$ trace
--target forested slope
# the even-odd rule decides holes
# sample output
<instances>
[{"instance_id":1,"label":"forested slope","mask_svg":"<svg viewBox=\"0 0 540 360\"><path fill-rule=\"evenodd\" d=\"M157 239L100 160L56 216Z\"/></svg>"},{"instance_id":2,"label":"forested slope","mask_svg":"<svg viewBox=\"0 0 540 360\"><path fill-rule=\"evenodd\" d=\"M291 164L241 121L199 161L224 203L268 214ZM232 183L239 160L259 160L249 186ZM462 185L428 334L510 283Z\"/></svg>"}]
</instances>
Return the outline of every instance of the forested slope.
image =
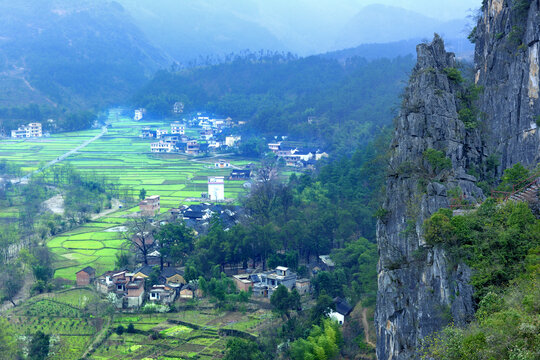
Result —
<instances>
[{"instance_id":1,"label":"forested slope","mask_svg":"<svg viewBox=\"0 0 540 360\"><path fill-rule=\"evenodd\" d=\"M290 135L294 139L316 141L330 148L349 152L357 146L369 142L380 128L391 123L401 90L408 73L414 63L412 57L369 61L359 58L350 59L343 65L336 60L317 57L299 58L289 55L252 54L232 58L222 64L172 72L162 71L138 93L134 100L136 105L144 107L151 113L162 116L170 114L174 101L184 101L187 110L204 109L239 120L247 120L249 130L258 134L270 136Z\"/></svg>"}]
</instances>

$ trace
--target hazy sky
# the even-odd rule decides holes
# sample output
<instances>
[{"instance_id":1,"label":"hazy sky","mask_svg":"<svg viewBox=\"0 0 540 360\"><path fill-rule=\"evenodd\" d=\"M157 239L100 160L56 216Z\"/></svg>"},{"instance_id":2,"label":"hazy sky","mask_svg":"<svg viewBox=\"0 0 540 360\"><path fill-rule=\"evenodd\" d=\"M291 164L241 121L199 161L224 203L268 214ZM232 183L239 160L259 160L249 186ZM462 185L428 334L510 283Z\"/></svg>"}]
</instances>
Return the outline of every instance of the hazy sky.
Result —
<instances>
[{"instance_id":1,"label":"hazy sky","mask_svg":"<svg viewBox=\"0 0 540 360\"><path fill-rule=\"evenodd\" d=\"M375 4L382 4L406 8L423 14L432 17L444 20L448 20L458 18L463 18L471 14L471 10L475 11L481 7L482 0L354 0L355 3L361 7L366 5Z\"/></svg>"}]
</instances>

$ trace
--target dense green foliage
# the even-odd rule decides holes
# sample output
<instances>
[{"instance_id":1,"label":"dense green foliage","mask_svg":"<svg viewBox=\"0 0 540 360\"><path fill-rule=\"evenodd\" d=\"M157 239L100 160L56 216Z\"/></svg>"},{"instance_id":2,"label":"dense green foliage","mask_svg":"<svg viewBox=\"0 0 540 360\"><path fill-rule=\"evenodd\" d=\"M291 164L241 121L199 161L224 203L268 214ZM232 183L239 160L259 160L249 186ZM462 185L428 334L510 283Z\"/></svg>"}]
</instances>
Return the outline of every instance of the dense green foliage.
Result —
<instances>
[{"instance_id":1,"label":"dense green foliage","mask_svg":"<svg viewBox=\"0 0 540 360\"><path fill-rule=\"evenodd\" d=\"M429 148L425 152L424 150L423 156L429 166L429 170L432 176L434 176L441 172L441 171L451 169L452 163L450 159L445 156L444 152Z\"/></svg>"},{"instance_id":2,"label":"dense green foliage","mask_svg":"<svg viewBox=\"0 0 540 360\"><path fill-rule=\"evenodd\" d=\"M281 315L285 315L288 319L290 310L297 310L301 307L300 300L300 296L296 289L293 289L290 293L284 285L279 285L276 290L272 294L270 301L271 305L274 307L275 311Z\"/></svg>"},{"instance_id":3,"label":"dense green foliage","mask_svg":"<svg viewBox=\"0 0 540 360\"><path fill-rule=\"evenodd\" d=\"M45 360L48 356L49 352L50 336L38 330L32 337L29 348L28 355L29 360Z\"/></svg>"},{"instance_id":4,"label":"dense green foliage","mask_svg":"<svg viewBox=\"0 0 540 360\"><path fill-rule=\"evenodd\" d=\"M370 62L359 58L351 59L342 64L335 60L318 57L298 58L280 55L262 56L252 54L244 57L239 57L228 63L176 72L161 71L135 98L135 103L146 108L151 113L162 116L169 114L175 101L184 101L187 110L206 109L239 120L248 120L248 128L259 134L273 135L290 135L297 139L315 141L348 153L360 143L365 144L380 127L391 124L392 114L392 105L396 103L408 71L412 68L413 62L411 57L389 60L377 60Z\"/></svg>"},{"instance_id":5,"label":"dense green foliage","mask_svg":"<svg viewBox=\"0 0 540 360\"><path fill-rule=\"evenodd\" d=\"M424 347L420 352L423 359L451 360L472 359L491 359L496 360L511 359L536 360L540 351L540 325L538 321L540 310L540 248L537 244L536 248L531 248L524 262L525 271L513 280L510 287L497 289L497 292L489 292L481 299L476 315L476 320L463 329L451 326L425 340Z\"/></svg>"},{"instance_id":6,"label":"dense green foliage","mask_svg":"<svg viewBox=\"0 0 540 360\"><path fill-rule=\"evenodd\" d=\"M0 317L0 354L6 358L13 359L17 359L20 354L20 350L19 350L16 337L17 335L14 329L4 317Z\"/></svg>"},{"instance_id":7,"label":"dense green foliage","mask_svg":"<svg viewBox=\"0 0 540 360\"><path fill-rule=\"evenodd\" d=\"M260 360L264 359L263 355L255 342L238 338L234 338L229 340L227 344L227 352L223 360Z\"/></svg>"},{"instance_id":8,"label":"dense green foliage","mask_svg":"<svg viewBox=\"0 0 540 360\"><path fill-rule=\"evenodd\" d=\"M322 326L314 325L307 339L298 339L291 344L290 351L290 357L294 360L327 360L336 359L339 354L339 348L343 341L340 329L338 323L328 319L323 322Z\"/></svg>"},{"instance_id":9,"label":"dense green foliage","mask_svg":"<svg viewBox=\"0 0 540 360\"><path fill-rule=\"evenodd\" d=\"M425 222L425 238L427 243L433 245L441 245L447 249L449 255L455 262L465 261L474 271L471 281L475 288L475 296L479 300L489 292L505 286L525 270L525 260L530 250L540 245L540 220L536 219L526 203L518 203L510 202L499 206L491 199L484 202L477 211L465 216L452 216L452 212L447 209L441 209Z\"/></svg>"}]
</instances>

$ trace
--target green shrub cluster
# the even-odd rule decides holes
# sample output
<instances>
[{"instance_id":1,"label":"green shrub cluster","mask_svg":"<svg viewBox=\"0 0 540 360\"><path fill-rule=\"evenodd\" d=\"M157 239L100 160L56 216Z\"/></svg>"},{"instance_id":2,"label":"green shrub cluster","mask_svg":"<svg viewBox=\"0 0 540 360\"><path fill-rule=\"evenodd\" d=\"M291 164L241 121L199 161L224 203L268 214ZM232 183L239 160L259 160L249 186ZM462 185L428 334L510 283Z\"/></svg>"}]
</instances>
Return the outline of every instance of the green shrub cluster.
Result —
<instances>
[{"instance_id":1,"label":"green shrub cluster","mask_svg":"<svg viewBox=\"0 0 540 360\"><path fill-rule=\"evenodd\" d=\"M425 150L423 154L424 158L430 166L432 175L438 175L441 171L451 169L452 167L452 163L450 159L444 154L444 152L429 148L429 149Z\"/></svg>"},{"instance_id":2,"label":"green shrub cluster","mask_svg":"<svg viewBox=\"0 0 540 360\"><path fill-rule=\"evenodd\" d=\"M458 69L451 67L447 68L445 68L444 71L450 80L458 84L460 84L464 81L463 77L461 73Z\"/></svg>"},{"instance_id":3,"label":"green shrub cluster","mask_svg":"<svg viewBox=\"0 0 540 360\"><path fill-rule=\"evenodd\" d=\"M511 359L536 360L540 351L540 324L538 320L540 315L540 247L530 249L525 261L525 272L512 282L511 286L503 291L489 292L481 299L476 315L476 321L463 328L452 326L446 327L443 331L425 339L424 346L419 352L422 359L452 360L457 359L491 359L496 360Z\"/></svg>"},{"instance_id":4,"label":"green shrub cluster","mask_svg":"<svg viewBox=\"0 0 540 360\"><path fill-rule=\"evenodd\" d=\"M511 280L525 271L525 260L530 250L540 246L540 220L536 219L526 203L517 203L511 202L498 206L494 200L488 199L476 212L461 216L452 216L452 212L448 209L441 209L424 223L424 234L426 242L431 245L442 245L455 261L465 261L474 271L471 282L475 289L475 295L478 301L488 293L508 284Z\"/></svg>"}]
</instances>

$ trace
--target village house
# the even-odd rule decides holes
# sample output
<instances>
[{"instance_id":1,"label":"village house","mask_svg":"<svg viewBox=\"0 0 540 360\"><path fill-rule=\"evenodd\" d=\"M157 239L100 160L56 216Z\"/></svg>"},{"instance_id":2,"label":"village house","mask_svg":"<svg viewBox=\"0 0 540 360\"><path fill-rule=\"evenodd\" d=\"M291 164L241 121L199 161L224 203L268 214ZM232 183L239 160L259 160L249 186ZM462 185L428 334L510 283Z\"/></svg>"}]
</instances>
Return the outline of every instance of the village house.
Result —
<instances>
[{"instance_id":1,"label":"village house","mask_svg":"<svg viewBox=\"0 0 540 360\"><path fill-rule=\"evenodd\" d=\"M166 285L153 285L149 291L149 295L148 300L154 302L164 304L170 304L175 300L177 292L172 288Z\"/></svg>"},{"instance_id":2,"label":"village house","mask_svg":"<svg viewBox=\"0 0 540 360\"><path fill-rule=\"evenodd\" d=\"M127 293L125 297L127 303L125 306L128 308L136 308L140 307L143 303L145 290L144 289L144 279L135 279L126 284Z\"/></svg>"},{"instance_id":3,"label":"village house","mask_svg":"<svg viewBox=\"0 0 540 360\"><path fill-rule=\"evenodd\" d=\"M14 138L30 138L41 137L43 136L42 131L42 124L40 123L29 123L31 124L21 126L16 130L12 130L11 133L11 137Z\"/></svg>"},{"instance_id":4,"label":"village house","mask_svg":"<svg viewBox=\"0 0 540 360\"><path fill-rule=\"evenodd\" d=\"M184 135L185 133L185 126L182 124L178 122L174 122L172 123L171 124L171 134L177 134Z\"/></svg>"},{"instance_id":5,"label":"village house","mask_svg":"<svg viewBox=\"0 0 540 360\"><path fill-rule=\"evenodd\" d=\"M164 135L168 134L168 130L162 129L156 129L156 137L157 139L161 139L163 136Z\"/></svg>"},{"instance_id":6,"label":"village house","mask_svg":"<svg viewBox=\"0 0 540 360\"><path fill-rule=\"evenodd\" d=\"M140 268L135 270L133 273L133 277L137 278L141 278L145 279L149 277L153 269L153 266L149 265L145 265Z\"/></svg>"},{"instance_id":7,"label":"village house","mask_svg":"<svg viewBox=\"0 0 540 360\"><path fill-rule=\"evenodd\" d=\"M237 143L241 141L241 136L237 136L231 135L230 136L226 136L225 141L225 145L229 147L235 147Z\"/></svg>"},{"instance_id":8,"label":"village house","mask_svg":"<svg viewBox=\"0 0 540 360\"><path fill-rule=\"evenodd\" d=\"M186 300L203 297L202 296L202 291L194 284L189 284L185 285L181 288L180 293L180 299L186 299Z\"/></svg>"},{"instance_id":9,"label":"village house","mask_svg":"<svg viewBox=\"0 0 540 360\"><path fill-rule=\"evenodd\" d=\"M156 153L168 153L173 152L176 148L174 143L161 140L159 142L151 143L151 152Z\"/></svg>"},{"instance_id":10,"label":"village house","mask_svg":"<svg viewBox=\"0 0 540 360\"><path fill-rule=\"evenodd\" d=\"M310 280L305 278L301 278L303 279L298 279L296 280L295 287L299 294L302 295L306 294L310 292Z\"/></svg>"},{"instance_id":11,"label":"village house","mask_svg":"<svg viewBox=\"0 0 540 360\"><path fill-rule=\"evenodd\" d=\"M235 169L231 171L229 178L229 180L238 181L245 181L250 179L251 175L251 171L249 170L243 170Z\"/></svg>"},{"instance_id":12,"label":"village house","mask_svg":"<svg viewBox=\"0 0 540 360\"><path fill-rule=\"evenodd\" d=\"M214 164L214 167L217 168L230 168L231 166L232 165L228 162L224 160L220 160Z\"/></svg>"},{"instance_id":13,"label":"village house","mask_svg":"<svg viewBox=\"0 0 540 360\"><path fill-rule=\"evenodd\" d=\"M157 215L160 211L160 196L158 195L155 195L147 197L139 203L140 211L141 215L143 216L147 216L152 217Z\"/></svg>"},{"instance_id":14,"label":"village house","mask_svg":"<svg viewBox=\"0 0 540 360\"><path fill-rule=\"evenodd\" d=\"M173 267L166 267L161 271L159 280L161 284L165 284L171 286L179 286L184 285L187 283L184 277L184 276L183 272Z\"/></svg>"},{"instance_id":15,"label":"village house","mask_svg":"<svg viewBox=\"0 0 540 360\"><path fill-rule=\"evenodd\" d=\"M210 129L206 129L208 130L204 130L200 131L200 139L204 141L207 141L213 138L214 135L212 130Z\"/></svg>"},{"instance_id":16,"label":"village house","mask_svg":"<svg viewBox=\"0 0 540 360\"><path fill-rule=\"evenodd\" d=\"M140 137L143 138L155 138L157 137L156 132L156 130L154 130L149 127L144 127L146 128L141 129L141 133Z\"/></svg>"},{"instance_id":17,"label":"village house","mask_svg":"<svg viewBox=\"0 0 540 360\"><path fill-rule=\"evenodd\" d=\"M208 191L209 199L212 201L223 201L225 200L224 189L224 177L220 176L222 177L209 177L208 180Z\"/></svg>"},{"instance_id":18,"label":"village house","mask_svg":"<svg viewBox=\"0 0 540 360\"><path fill-rule=\"evenodd\" d=\"M221 142L213 140L212 140L208 142L208 148L215 149L213 150L218 149L222 146Z\"/></svg>"},{"instance_id":19,"label":"village house","mask_svg":"<svg viewBox=\"0 0 540 360\"><path fill-rule=\"evenodd\" d=\"M249 274L239 274L237 275L233 275L233 280L238 291L243 291L248 292L253 286L253 282Z\"/></svg>"},{"instance_id":20,"label":"village house","mask_svg":"<svg viewBox=\"0 0 540 360\"><path fill-rule=\"evenodd\" d=\"M278 266L272 271L268 271L260 273L248 275L236 275L232 277L238 290L242 290L252 288L253 290L253 295L257 297L265 297L270 298L272 294L279 285L285 286L288 290L292 290L296 285L297 277L296 273L292 272L288 267Z\"/></svg>"},{"instance_id":21,"label":"village house","mask_svg":"<svg viewBox=\"0 0 540 360\"><path fill-rule=\"evenodd\" d=\"M119 301L115 304L119 308L132 308L139 307L142 305L144 298L144 278L135 276L136 275L125 270L116 272L110 271L105 273L98 278L96 282L96 287L97 291L103 294L114 294Z\"/></svg>"},{"instance_id":22,"label":"village house","mask_svg":"<svg viewBox=\"0 0 540 360\"><path fill-rule=\"evenodd\" d=\"M196 141L198 140L189 140L186 145L186 151L185 149L186 154L195 155L199 154L200 148L200 144Z\"/></svg>"},{"instance_id":23,"label":"village house","mask_svg":"<svg viewBox=\"0 0 540 360\"><path fill-rule=\"evenodd\" d=\"M89 266L81 270L76 273L76 282L77 286L85 286L89 285L94 282L95 274L95 269Z\"/></svg>"},{"instance_id":24,"label":"village house","mask_svg":"<svg viewBox=\"0 0 540 360\"><path fill-rule=\"evenodd\" d=\"M335 320L340 324L343 325L345 322L346 317L351 313L353 309L346 300L343 299L339 297L335 297L337 298L334 298L335 310L329 313L329 317Z\"/></svg>"},{"instance_id":25,"label":"village house","mask_svg":"<svg viewBox=\"0 0 540 360\"><path fill-rule=\"evenodd\" d=\"M322 269L326 271L330 271L334 270L335 264L332 260L331 261L330 255L320 255L319 258L322 263Z\"/></svg>"},{"instance_id":26,"label":"village house","mask_svg":"<svg viewBox=\"0 0 540 360\"><path fill-rule=\"evenodd\" d=\"M143 119L143 117L144 109L140 108L142 109L136 109L134 112L134 118L132 118L136 121L139 121Z\"/></svg>"},{"instance_id":27,"label":"village house","mask_svg":"<svg viewBox=\"0 0 540 360\"><path fill-rule=\"evenodd\" d=\"M269 149L276 154L280 150L281 142L277 142L275 143L269 143L268 146Z\"/></svg>"},{"instance_id":28,"label":"village house","mask_svg":"<svg viewBox=\"0 0 540 360\"><path fill-rule=\"evenodd\" d=\"M182 102L175 102L173 106L173 113L177 115L183 113L184 107L184 103Z\"/></svg>"}]
</instances>

